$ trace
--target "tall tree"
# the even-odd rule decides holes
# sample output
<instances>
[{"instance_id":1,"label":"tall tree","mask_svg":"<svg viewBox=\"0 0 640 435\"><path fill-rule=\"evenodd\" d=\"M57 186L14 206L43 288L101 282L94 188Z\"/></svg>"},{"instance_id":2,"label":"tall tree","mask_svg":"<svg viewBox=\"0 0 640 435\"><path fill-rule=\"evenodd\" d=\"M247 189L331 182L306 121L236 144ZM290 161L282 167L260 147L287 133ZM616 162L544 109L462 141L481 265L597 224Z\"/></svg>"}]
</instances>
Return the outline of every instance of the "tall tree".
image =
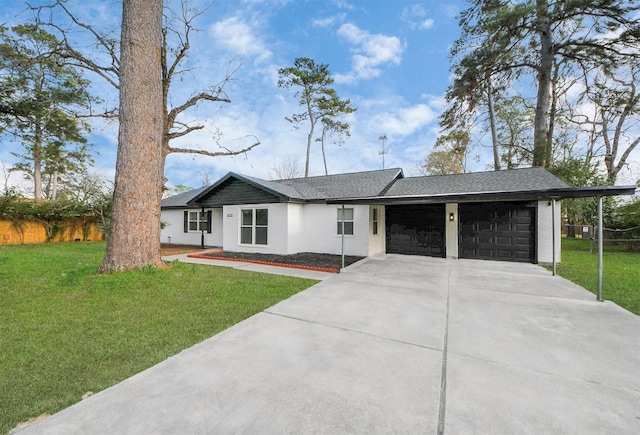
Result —
<instances>
[{"instance_id":1,"label":"tall tree","mask_svg":"<svg viewBox=\"0 0 640 435\"><path fill-rule=\"evenodd\" d=\"M194 21L203 14L200 10L189 7L188 0L181 0L175 9L163 6L161 57L162 90L165 110L163 112L163 166L167 156L173 153L196 154L214 157L239 155L247 152L259 145L258 139L252 135L241 139L245 145L238 149L233 149L222 144L220 131L215 131L212 135L212 141L218 148L214 149L193 144L185 146L172 146L170 141L185 137L192 132L204 129L204 124L186 120L190 110L204 103L231 103L224 89L237 69L229 71L223 79L205 89L194 90L185 101L172 96L172 87L177 80L184 81L186 76L194 69L188 64L191 45L191 35L195 32ZM60 37L62 50L68 63L96 74L118 90L121 85L120 73L121 67L121 46L118 42L119 36L111 30L83 22L70 8L66 0L53 0L49 6L33 6L39 24L54 29ZM86 53L76 45L70 36L77 32L92 41L97 53ZM105 116L117 116L117 109L106 109ZM64 26L54 19L59 15L63 15L58 21L68 20L71 24Z\"/></svg>"},{"instance_id":2,"label":"tall tree","mask_svg":"<svg viewBox=\"0 0 640 435\"><path fill-rule=\"evenodd\" d=\"M187 6L186 0L181 0L178 12L168 9L164 18L162 0L123 1L123 25L121 35L83 22L69 8L66 0L52 0L51 5L34 7L38 22L55 30L61 37L61 50L65 54L67 63L83 68L100 76L120 92L120 106L118 110L107 110L106 115L113 113L119 117L119 143L110 238L106 256L100 270L108 272L160 264L160 207L164 182L164 169L167 156L172 153L189 153L210 156L230 156L248 152L260 143L254 135L243 138L245 144L238 150L220 144L220 133L216 132L212 139L219 149L192 144L185 146L171 146L171 140L184 138L191 132L203 129L204 125L186 120L189 110L204 102L231 103L224 89L234 72L230 72L222 81L206 89L194 92L186 101L174 105L171 95L172 86L178 78L183 79L193 69L187 65L191 34L194 30L193 21L202 13ZM143 61L149 73L149 81L158 76L160 83L159 92L156 96L155 81L147 100L154 106L148 109L154 112L153 117L145 106L145 97L135 89L136 83L150 85L144 81L145 73L137 72L135 65ZM74 45L73 30L85 36L99 52L88 54ZM145 54L138 45L138 39L158 56L152 59L138 54ZM158 119L160 127L160 142L157 150L154 146ZM150 134L145 142L139 134L143 129L135 126L144 127ZM59 23L58 13L70 23L66 26ZM140 120L151 116L153 123L147 124ZM161 99L156 108L156 97ZM160 115L156 114L157 107L161 109ZM121 110L130 110L126 116ZM141 199L133 205L134 198Z\"/></svg>"},{"instance_id":3,"label":"tall tree","mask_svg":"<svg viewBox=\"0 0 640 435\"><path fill-rule=\"evenodd\" d=\"M330 87L334 80L331 75L327 64L316 64L313 59L302 57L295 59L293 67L282 68L278 70L279 76L278 86L282 88L299 88L294 95L299 98L299 105L303 107L303 111L285 119L297 127L305 121L309 121L309 129L307 137L305 168L305 177L309 177L309 166L311 147L315 137L316 126L318 122L323 124L322 134L319 138L323 148L323 159L324 157L324 142L325 134L329 131L349 135L349 123L337 121L339 117L357 111L351 105L350 100L341 100L335 90ZM325 163L325 172L328 172Z\"/></svg>"},{"instance_id":4,"label":"tall tree","mask_svg":"<svg viewBox=\"0 0 640 435\"><path fill-rule=\"evenodd\" d=\"M275 163L271 169L272 179L290 179L297 178L302 176L303 172L302 166L299 158L295 157L289 157Z\"/></svg>"},{"instance_id":5,"label":"tall tree","mask_svg":"<svg viewBox=\"0 0 640 435\"><path fill-rule=\"evenodd\" d=\"M499 146L499 158L505 169L513 169L524 166L530 166L532 161L533 147L532 143L533 111L523 101L521 97L513 97L509 98L501 98L496 106L495 114L496 124L496 139Z\"/></svg>"},{"instance_id":6,"label":"tall tree","mask_svg":"<svg viewBox=\"0 0 640 435\"><path fill-rule=\"evenodd\" d=\"M120 65L119 76L120 94L118 147L110 233L105 257L100 267L100 272L112 272L152 265L159 266L163 264L160 254L160 207L163 183L163 149L164 115L161 58L163 37L162 24L163 0L124 0L122 11L122 28L120 48Z\"/></svg>"},{"instance_id":7,"label":"tall tree","mask_svg":"<svg viewBox=\"0 0 640 435\"><path fill-rule=\"evenodd\" d=\"M321 119L322 129L321 136L315 140L321 143L321 149L325 171L325 175L328 175L328 169L327 165L325 144L328 140L329 137L334 137L334 143L341 146L345 140L345 136L350 138L350 125L346 123L329 116L327 116Z\"/></svg>"},{"instance_id":8,"label":"tall tree","mask_svg":"<svg viewBox=\"0 0 640 435\"><path fill-rule=\"evenodd\" d=\"M423 166L425 173L432 175L438 175L457 174L466 172L466 165L470 148L470 137L468 132L463 131L456 131L440 136L436 141L433 151L428 155Z\"/></svg>"},{"instance_id":9,"label":"tall tree","mask_svg":"<svg viewBox=\"0 0 640 435\"><path fill-rule=\"evenodd\" d=\"M614 185L618 175L627 163L631 154L640 144L640 132L638 128L640 121L640 67L635 61L611 70L605 70L596 76L593 85L586 90L585 96L595 109L595 114L591 117L583 114L580 124L588 125L590 130L594 132L592 136L592 147L601 144L604 149L604 162L607 173L607 182Z\"/></svg>"},{"instance_id":10,"label":"tall tree","mask_svg":"<svg viewBox=\"0 0 640 435\"><path fill-rule=\"evenodd\" d=\"M89 130L87 123L79 121L78 114L87 111L94 99L87 91L89 84L75 68L63 65L58 49L59 41L52 35L35 25L19 25L10 29L0 28L0 67L4 72L0 87L10 91L11 95L5 102L5 111L11 115L4 118L8 133L13 134L23 146L23 151L12 153L22 160L13 169L24 171L34 183L34 199L42 199L43 173L56 174L70 165L84 165L85 161L75 158L74 148L87 149L87 141L83 134Z\"/></svg>"},{"instance_id":11,"label":"tall tree","mask_svg":"<svg viewBox=\"0 0 640 435\"><path fill-rule=\"evenodd\" d=\"M551 165L554 128L558 94L567 90L559 87L559 68L562 63L565 71L569 71L576 76L582 76L592 68L615 64L625 57L638 57L637 46L640 36L640 25L635 17L640 8L637 3L624 0L593 1L589 0L563 1L541 0L521 0L516 2L503 0L470 0L470 7L461 14L462 37L454 45L455 49L452 53L456 59L454 70L459 78L471 71L491 72L491 74L474 74L481 89L494 74L514 86L529 77L535 84L535 100L533 165L547 167ZM460 100L465 94L457 93L453 98Z\"/></svg>"}]
</instances>

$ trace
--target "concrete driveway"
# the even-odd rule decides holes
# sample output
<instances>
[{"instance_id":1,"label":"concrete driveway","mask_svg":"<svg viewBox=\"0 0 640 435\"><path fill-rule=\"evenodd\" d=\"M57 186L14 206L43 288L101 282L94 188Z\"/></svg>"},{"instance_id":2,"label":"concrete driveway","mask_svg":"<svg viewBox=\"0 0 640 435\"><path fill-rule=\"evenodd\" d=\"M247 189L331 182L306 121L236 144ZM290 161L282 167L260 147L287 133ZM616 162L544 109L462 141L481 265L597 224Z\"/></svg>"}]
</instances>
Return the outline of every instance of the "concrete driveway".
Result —
<instances>
[{"instance_id":1,"label":"concrete driveway","mask_svg":"<svg viewBox=\"0 0 640 435\"><path fill-rule=\"evenodd\" d=\"M380 433L472 434L572 433L640 434L640 318L609 302L597 303L593 294L535 265L388 255L373 257L123 382L23 430L20 434L73 434Z\"/></svg>"}]
</instances>

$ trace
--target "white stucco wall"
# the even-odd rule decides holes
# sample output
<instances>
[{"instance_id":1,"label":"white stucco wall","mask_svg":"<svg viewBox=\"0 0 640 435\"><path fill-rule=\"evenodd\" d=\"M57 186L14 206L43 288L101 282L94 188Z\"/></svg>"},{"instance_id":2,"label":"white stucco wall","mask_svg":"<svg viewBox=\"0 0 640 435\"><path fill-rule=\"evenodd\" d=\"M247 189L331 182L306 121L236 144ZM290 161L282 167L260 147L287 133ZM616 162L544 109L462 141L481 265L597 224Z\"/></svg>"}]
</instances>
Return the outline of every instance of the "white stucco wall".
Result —
<instances>
[{"instance_id":1,"label":"white stucco wall","mask_svg":"<svg viewBox=\"0 0 640 435\"><path fill-rule=\"evenodd\" d=\"M552 246L553 242L552 227L552 210L551 201L544 200L538 202L538 209L536 222L537 230L537 243L538 263L552 263L553 259L553 251ZM561 231L560 227L561 215L561 201L556 201L555 206L555 240L556 262L560 263L561 241Z\"/></svg>"},{"instance_id":2,"label":"white stucco wall","mask_svg":"<svg viewBox=\"0 0 640 435\"><path fill-rule=\"evenodd\" d=\"M449 258L457 259L459 254L458 243L459 228L458 203L447 203L445 206L445 230L446 252L446 257ZM454 217L453 221L449 220L450 213L453 213Z\"/></svg>"},{"instance_id":3,"label":"white stucco wall","mask_svg":"<svg viewBox=\"0 0 640 435\"><path fill-rule=\"evenodd\" d=\"M301 239L298 252L312 252L336 254L342 254L342 236L337 233L337 216L340 205L306 204L304 208L304 215L302 232L299 236ZM345 205L345 208L354 208L354 235L344 235L344 251L346 255L368 256L369 252L369 205ZM384 233L384 226L381 231Z\"/></svg>"},{"instance_id":4,"label":"white stucco wall","mask_svg":"<svg viewBox=\"0 0 640 435\"><path fill-rule=\"evenodd\" d=\"M272 203L268 204L234 205L223 207L223 224L224 228L223 243L223 249L227 251L274 254L282 255L288 254L288 237L287 233L288 217L288 204L284 203ZM267 245L249 245L240 243L240 218L241 210L250 208L255 209L268 209L268 220L267 241Z\"/></svg>"},{"instance_id":5,"label":"white stucco wall","mask_svg":"<svg viewBox=\"0 0 640 435\"><path fill-rule=\"evenodd\" d=\"M184 209L166 209L161 211L161 221L167 225L161 230L160 243L182 244L201 246L201 231L196 231L184 232ZM212 210L212 233L204 233L206 246L222 246L222 209L205 209L205 211ZM193 209L189 211L202 211L199 209Z\"/></svg>"},{"instance_id":6,"label":"white stucco wall","mask_svg":"<svg viewBox=\"0 0 640 435\"><path fill-rule=\"evenodd\" d=\"M287 214L288 228L288 232L287 249L289 254L310 251L305 247L305 242L307 238L304 232L304 227L305 205L299 204L288 204Z\"/></svg>"}]
</instances>

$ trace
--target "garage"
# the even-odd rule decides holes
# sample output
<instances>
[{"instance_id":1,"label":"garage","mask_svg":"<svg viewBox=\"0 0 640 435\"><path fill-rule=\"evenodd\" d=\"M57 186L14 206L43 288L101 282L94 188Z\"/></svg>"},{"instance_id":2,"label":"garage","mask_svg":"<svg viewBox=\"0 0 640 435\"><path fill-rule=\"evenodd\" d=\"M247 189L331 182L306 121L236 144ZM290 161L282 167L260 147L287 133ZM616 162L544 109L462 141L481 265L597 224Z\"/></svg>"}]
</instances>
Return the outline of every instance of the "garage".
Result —
<instances>
[{"instance_id":1,"label":"garage","mask_svg":"<svg viewBox=\"0 0 640 435\"><path fill-rule=\"evenodd\" d=\"M446 257L445 242L445 204L433 204L429 205L388 205L385 210L386 226L386 253Z\"/></svg>"},{"instance_id":2,"label":"garage","mask_svg":"<svg viewBox=\"0 0 640 435\"><path fill-rule=\"evenodd\" d=\"M496 202L492 203L468 203L459 205L459 258L482 259L521 262L537 262L535 246L535 226L536 202Z\"/></svg>"}]
</instances>

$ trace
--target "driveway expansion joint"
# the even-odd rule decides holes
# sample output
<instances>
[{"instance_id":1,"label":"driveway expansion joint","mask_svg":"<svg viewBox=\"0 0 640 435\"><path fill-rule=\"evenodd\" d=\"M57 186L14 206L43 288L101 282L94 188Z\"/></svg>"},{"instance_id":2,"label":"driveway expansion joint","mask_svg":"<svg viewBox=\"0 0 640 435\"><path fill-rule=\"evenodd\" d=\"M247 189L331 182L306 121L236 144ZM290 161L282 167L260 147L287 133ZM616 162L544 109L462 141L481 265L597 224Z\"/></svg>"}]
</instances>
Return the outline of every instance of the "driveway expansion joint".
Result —
<instances>
[{"instance_id":1,"label":"driveway expansion joint","mask_svg":"<svg viewBox=\"0 0 640 435\"><path fill-rule=\"evenodd\" d=\"M442 362L441 381L439 407L437 433L439 435L443 435L445 427L446 405L447 372L448 340L449 316L451 286L452 264L448 262L447 283L447 290L445 314L444 318Z\"/></svg>"},{"instance_id":2,"label":"driveway expansion joint","mask_svg":"<svg viewBox=\"0 0 640 435\"><path fill-rule=\"evenodd\" d=\"M331 328L343 331L364 335L375 338L396 343L424 349L438 352L442 352L442 349L436 348L415 343L396 339L353 329L330 324L316 321L278 313L265 310L263 313L289 319Z\"/></svg>"}]
</instances>

